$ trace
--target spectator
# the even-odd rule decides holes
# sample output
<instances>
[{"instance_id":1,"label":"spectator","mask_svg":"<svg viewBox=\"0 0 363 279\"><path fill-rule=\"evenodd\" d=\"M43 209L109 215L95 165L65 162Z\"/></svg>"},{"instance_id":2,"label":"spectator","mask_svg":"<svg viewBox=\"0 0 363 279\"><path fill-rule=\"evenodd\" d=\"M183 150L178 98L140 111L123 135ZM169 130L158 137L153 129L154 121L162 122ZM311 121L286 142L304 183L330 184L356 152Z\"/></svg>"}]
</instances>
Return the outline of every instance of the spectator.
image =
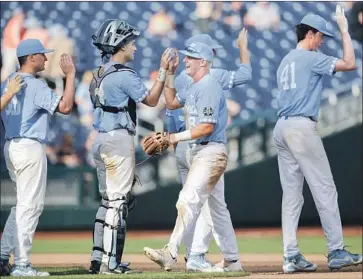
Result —
<instances>
[{"instance_id":1,"label":"spectator","mask_svg":"<svg viewBox=\"0 0 363 279\"><path fill-rule=\"evenodd\" d=\"M168 32L174 29L175 28L175 24L172 18L166 13L164 9L161 9L160 11L151 16L148 26L148 32L153 36L166 36Z\"/></svg>"},{"instance_id":2,"label":"spectator","mask_svg":"<svg viewBox=\"0 0 363 279\"><path fill-rule=\"evenodd\" d=\"M350 20L348 20L350 26L349 27L351 34L352 38L362 43L363 39L363 2L355 2L353 5L352 9L350 11Z\"/></svg>"},{"instance_id":3,"label":"spectator","mask_svg":"<svg viewBox=\"0 0 363 279\"><path fill-rule=\"evenodd\" d=\"M48 35L48 31L42 27L41 26L38 19L36 17L32 16L26 19L24 25L25 23L26 30L22 39L22 40L29 39L36 39L40 40L43 45L47 46L49 36Z\"/></svg>"},{"instance_id":4,"label":"spectator","mask_svg":"<svg viewBox=\"0 0 363 279\"><path fill-rule=\"evenodd\" d=\"M46 62L45 69L42 73L47 79L49 79L55 83L57 92L63 92L64 80L65 76L61 70L59 66L60 58L63 53L67 53L73 57L74 55L74 45L72 39L68 38L67 31L61 24L56 24L51 26L48 30L48 34L49 36L48 41L47 48L54 49L54 52L48 56L48 61Z\"/></svg>"},{"instance_id":5,"label":"spectator","mask_svg":"<svg viewBox=\"0 0 363 279\"><path fill-rule=\"evenodd\" d=\"M25 33L24 18L25 18L24 14L21 9L16 9L13 15L8 22L5 27L3 31L2 50L1 49L2 59L1 80L5 80L9 75L11 73L15 71L17 66L16 48L22 39Z\"/></svg>"},{"instance_id":6,"label":"spectator","mask_svg":"<svg viewBox=\"0 0 363 279\"><path fill-rule=\"evenodd\" d=\"M223 4L222 2L196 2L195 17L196 15L196 24L199 30L199 32L204 33L209 33L211 26L210 27L211 22L218 20L221 16L222 12Z\"/></svg>"},{"instance_id":7,"label":"spectator","mask_svg":"<svg viewBox=\"0 0 363 279\"><path fill-rule=\"evenodd\" d=\"M248 26L252 26L259 30L263 30L272 29L278 30L280 21L280 15L278 7L276 4L268 2L258 2L247 10L247 13L244 18L244 24Z\"/></svg>"},{"instance_id":8,"label":"spectator","mask_svg":"<svg viewBox=\"0 0 363 279\"><path fill-rule=\"evenodd\" d=\"M239 2L235 1L230 3L230 9L231 8L226 14L222 22L226 25L227 29L231 28L235 30L240 30L242 25L242 21L244 17L247 12L247 9L243 2ZM228 5L229 3L224 3L224 5Z\"/></svg>"},{"instance_id":9,"label":"spectator","mask_svg":"<svg viewBox=\"0 0 363 279\"><path fill-rule=\"evenodd\" d=\"M65 134L62 139L62 141L60 145L56 147L56 151L57 161L58 164L63 164L70 168L72 168L76 167L80 165L81 161L74 147L73 148L73 143L72 136L69 134Z\"/></svg>"}]
</instances>

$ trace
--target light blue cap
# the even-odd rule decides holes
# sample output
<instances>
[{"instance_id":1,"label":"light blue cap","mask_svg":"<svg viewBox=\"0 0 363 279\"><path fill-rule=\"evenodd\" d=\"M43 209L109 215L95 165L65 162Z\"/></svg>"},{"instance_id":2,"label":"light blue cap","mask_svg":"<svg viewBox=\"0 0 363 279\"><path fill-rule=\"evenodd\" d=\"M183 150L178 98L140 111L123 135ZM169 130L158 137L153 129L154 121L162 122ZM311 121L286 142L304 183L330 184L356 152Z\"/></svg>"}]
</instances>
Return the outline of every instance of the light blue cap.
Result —
<instances>
[{"instance_id":1,"label":"light blue cap","mask_svg":"<svg viewBox=\"0 0 363 279\"><path fill-rule=\"evenodd\" d=\"M223 47L220 45L212 39L210 35L204 33L202 34L198 34L191 37L186 41L185 46L188 46L193 43L198 42L203 43L209 46L213 49L219 49Z\"/></svg>"},{"instance_id":2,"label":"light blue cap","mask_svg":"<svg viewBox=\"0 0 363 279\"><path fill-rule=\"evenodd\" d=\"M334 37L329 31L327 26L327 22L325 19L318 15L314 14L308 14L301 20L301 24L303 24L307 25L316 29L323 34L329 37Z\"/></svg>"},{"instance_id":3,"label":"light blue cap","mask_svg":"<svg viewBox=\"0 0 363 279\"><path fill-rule=\"evenodd\" d=\"M27 39L20 42L20 43L17 47L16 51L17 55L17 57L27 56L28 55L42 53L49 53L55 51L52 49L45 49L41 42L37 39Z\"/></svg>"},{"instance_id":4,"label":"light blue cap","mask_svg":"<svg viewBox=\"0 0 363 279\"><path fill-rule=\"evenodd\" d=\"M213 49L209 46L203 43L197 42L193 43L192 43L185 48L185 50L179 50L179 52L187 56L195 58L207 60L207 61L212 62L214 57Z\"/></svg>"}]
</instances>

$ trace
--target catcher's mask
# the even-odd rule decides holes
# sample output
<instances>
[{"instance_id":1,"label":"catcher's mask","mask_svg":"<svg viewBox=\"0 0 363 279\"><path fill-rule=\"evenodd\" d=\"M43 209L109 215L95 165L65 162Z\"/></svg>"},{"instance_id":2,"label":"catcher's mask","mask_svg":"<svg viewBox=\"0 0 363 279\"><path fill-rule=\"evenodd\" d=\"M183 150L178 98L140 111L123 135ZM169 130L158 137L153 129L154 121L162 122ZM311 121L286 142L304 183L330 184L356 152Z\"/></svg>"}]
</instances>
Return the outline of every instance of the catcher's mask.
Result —
<instances>
[{"instance_id":1,"label":"catcher's mask","mask_svg":"<svg viewBox=\"0 0 363 279\"><path fill-rule=\"evenodd\" d=\"M109 54L114 54L123 46L140 35L140 30L128 24L127 22L116 19L111 19L106 21L102 24L94 36L92 34L93 44L104 53Z\"/></svg>"}]
</instances>

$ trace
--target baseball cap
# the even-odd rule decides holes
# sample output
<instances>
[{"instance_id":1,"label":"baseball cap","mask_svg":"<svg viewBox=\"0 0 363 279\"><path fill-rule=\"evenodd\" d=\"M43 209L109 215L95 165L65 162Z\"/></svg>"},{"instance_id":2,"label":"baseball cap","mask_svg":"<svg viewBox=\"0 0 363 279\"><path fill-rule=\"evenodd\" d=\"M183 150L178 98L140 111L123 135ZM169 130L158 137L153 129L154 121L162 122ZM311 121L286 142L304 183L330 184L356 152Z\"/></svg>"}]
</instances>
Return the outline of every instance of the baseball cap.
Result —
<instances>
[{"instance_id":1,"label":"baseball cap","mask_svg":"<svg viewBox=\"0 0 363 279\"><path fill-rule=\"evenodd\" d=\"M308 14L301 20L301 24L303 24L307 25L316 29L320 32L329 37L334 37L329 31L327 27L327 22L325 19L318 15L314 14Z\"/></svg>"},{"instance_id":2,"label":"baseball cap","mask_svg":"<svg viewBox=\"0 0 363 279\"><path fill-rule=\"evenodd\" d=\"M203 43L209 46L213 49L219 49L223 47L220 45L211 38L210 35L204 33L202 34L198 34L191 37L186 41L185 45L188 46L193 43L198 42Z\"/></svg>"},{"instance_id":3,"label":"baseball cap","mask_svg":"<svg viewBox=\"0 0 363 279\"><path fill-rule=\"evenodd\" d=\"M192 43L185 48L185 50L179 50L179 52L187 56L196 58L201 59L208 60L206 61L212 62L214 57L213 50L211 47L203 43L197 42L193 43Z\"/></svg>"},{"instance_id":4,"label":"baseball cap","mask_svg":"<svg viewBox=\"0 0 363 279\"><path fill-rule=\"evenodd\" d=\"M42 53L47 53L55 51L52 49L45 49L41 42L37 39L27 39L20 42L20 43L17 47L16 51L17 55L17 57L27 56L28 55Z\"/></svg>"}]
</instances>

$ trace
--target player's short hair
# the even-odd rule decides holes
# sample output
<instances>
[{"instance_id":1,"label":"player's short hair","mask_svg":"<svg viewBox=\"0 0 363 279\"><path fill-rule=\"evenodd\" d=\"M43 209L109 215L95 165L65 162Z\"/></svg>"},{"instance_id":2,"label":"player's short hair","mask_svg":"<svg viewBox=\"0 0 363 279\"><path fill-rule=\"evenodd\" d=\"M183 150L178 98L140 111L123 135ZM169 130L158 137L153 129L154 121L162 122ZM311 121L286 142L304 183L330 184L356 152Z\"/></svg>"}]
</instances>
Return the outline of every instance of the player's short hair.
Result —
<instances>
[{"instance_id":1,"label":"player's short hair","mask_svg":"<svg viewBox=\"0 0 363 279\"><path fill-rule=\"evenodd\" d=\"M26 63L28 56L27 54L26 56L24 56L18 57L18 59L20 67L21 67Z\"/></svg>"},{"instance_id":2,"label":"player's short hair","mask_svg":"<svg viewBox=\"0 0 363 279\"><path fill-rule=\"evenodd\" d=\"M303 40L305 39L307 33L311 30L314 34L318 32L318 30L308 25L304 24L300 24L296 25L296 31L297 41L298 43Z\"/></svg>"}]
</instances>

